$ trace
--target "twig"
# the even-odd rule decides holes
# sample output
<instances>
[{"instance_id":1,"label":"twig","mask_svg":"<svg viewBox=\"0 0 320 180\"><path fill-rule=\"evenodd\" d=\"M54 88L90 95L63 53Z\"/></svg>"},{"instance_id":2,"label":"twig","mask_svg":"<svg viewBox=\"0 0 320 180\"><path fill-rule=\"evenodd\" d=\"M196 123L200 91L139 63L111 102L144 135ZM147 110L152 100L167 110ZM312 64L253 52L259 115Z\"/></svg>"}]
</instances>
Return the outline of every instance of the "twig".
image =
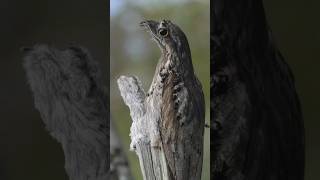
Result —
<instances>
[{"instance_id":1,"label":"twig","mask_svg":"<svg viewBox=\"0 0 320 180\"><path fill-rule=\"evenodd\" d=\"M143 89L139 80L135 77L130 77L122 76L118 79L118 83L121 94L126 105L129 107L132 120L131 133L130 135L132 140L131 143L131 149L135 151L138 155L143 176L144 180L162 180L169 179L169 176L166 162L163 150L159 141L159 127L157 123L157 119L159 114L159 109L160 109L154 99L149 95L148 100L145 99L145 93Z\"/></svg>"}]
</instances>

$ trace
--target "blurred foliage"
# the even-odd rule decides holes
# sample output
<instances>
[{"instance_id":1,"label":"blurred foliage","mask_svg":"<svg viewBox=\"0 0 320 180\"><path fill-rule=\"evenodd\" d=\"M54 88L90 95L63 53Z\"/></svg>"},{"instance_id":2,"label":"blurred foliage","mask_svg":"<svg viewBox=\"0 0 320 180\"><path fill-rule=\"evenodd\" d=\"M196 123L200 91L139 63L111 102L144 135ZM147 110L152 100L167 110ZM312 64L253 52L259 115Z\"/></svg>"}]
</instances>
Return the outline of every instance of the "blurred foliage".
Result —
<instances>
[{"instance_id":1,"label":"blurred foliage","mask_svg":"<svg viewBox=\"0 0 320 180\"><path fill-rule=\"evenodd\" d=\"M121 137L124 148L127 153L132 172L136 179L142 179L138 158L134 152L129 151L130 137L129 137L131 121L130 117L129 110L124 104L119 92L116 81L120 75L135 75L140 78L144 86L145 90L148 90L152 80L157 62L160 57L160 51L155 42L151 41L149 35L139 27L139 22L146 19L152 19L157 20L168 19L180 26L187 36L191 50L195 72L202 84L206 101L206 121L209 125L210 114L209 116L210 82L210 48L209 44L210 18L209 0L177 1L179 0L171 1L126 1L112 0L111 5L110 38L110 89L111 113L115 122L116 127ZM202 180L210 180L209 168L210 170L210 152L209 141L210 132L207 128L205 131L204 160L203 173Z\"/></svg>"}]
</instances>

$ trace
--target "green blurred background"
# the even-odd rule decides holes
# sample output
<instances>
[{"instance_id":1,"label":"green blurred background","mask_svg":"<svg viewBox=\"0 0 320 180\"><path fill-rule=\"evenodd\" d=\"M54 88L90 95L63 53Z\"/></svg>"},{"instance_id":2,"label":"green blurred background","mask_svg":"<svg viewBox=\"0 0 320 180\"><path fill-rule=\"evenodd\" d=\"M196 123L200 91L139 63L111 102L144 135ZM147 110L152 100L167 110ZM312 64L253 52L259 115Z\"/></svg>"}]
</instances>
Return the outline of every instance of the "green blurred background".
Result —
<instances>
[{"instance_id":1,"label":"green blurred background","mask_svg":"<svg viewBox=\"0 0 320 180\"><path fill-rule=\"evenodd\" d=\"M154 41L152 41L150 35L139 26L139 22L146 19L160 20L167 19L180 26L187 36L191 50L193 63L196 73L202 84L206 101L206 121L209 125L210 115L210 103L210 44L209 40L210 26L210 13L209 0L168 0L154 1L142 0L138 1L122 0L111 0L110 9L110 95L111 112L117 130L123 142L124 149L127 153L131 169L136 180L142 179L138 158L134 152L129 151L130 137L129 137L131 121L129 111L123 102L118 89L116 81L120 75L135 75L140 78L146 91L148 90L152 80L157 62L160 57L160 50ZM210 132L207 127L205 131L203 173L202 180L210 180L209 170L210 164Z\"/></svg>"}]
</instances>

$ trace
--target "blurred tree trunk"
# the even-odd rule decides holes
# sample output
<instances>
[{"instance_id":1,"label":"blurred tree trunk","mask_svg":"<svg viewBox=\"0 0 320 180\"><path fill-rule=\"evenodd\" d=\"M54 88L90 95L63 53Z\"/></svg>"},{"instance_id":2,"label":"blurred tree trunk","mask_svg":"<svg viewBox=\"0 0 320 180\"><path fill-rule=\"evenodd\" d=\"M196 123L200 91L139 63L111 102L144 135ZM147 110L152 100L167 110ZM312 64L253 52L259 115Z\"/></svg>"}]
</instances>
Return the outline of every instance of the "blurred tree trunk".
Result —
<instances>
[{"instance_id":1,"label":"blurred tree trunk","mask_svg":"<svg viewBox=\"0 0 320 180\"><path fill-rule=\"evenodd\" d=\"M274 43L271 33L267 24L262 0L212 0L211 5L211 92L211 124L212 128L211 141L212 158L211 165L211 174L213 179L224 180L281 180L285 179L300 180L304 179L304 132L301 109L295 88L293 75Z\"/></svg>"},{"instance_id":2,"label":"blurred tree trunk","mask_svg":"<svg viewBox=\"0 0 320 180\"><path fill-rule=\"evenodd\" d=\"M113 120L111 118L110 123L110 154L111 158L110 167L110 180L132 180L133 178L131 174L127 158L123 149L123 147L121 143L121 140L114 126Z\"/></svg>"},{"instance_id":3,"label":"blurred tree trunk","mask_svg":"<svg viewBox=\"0 0 320 180\"><path fill-rule=\"evenodd\" d=\"M113 127L111 130L112 135L111 148L109 142L109 132L110 128L109 123L109 114L108 95L105 89L103 77L98 66L85 49L76 47L60 50L43 45L39 45L31 48L25 48L26 54L24 60L24 66L29 84L34 96L35 106L39 111L43 121L51 136L61 143L65 157L65 168L70 180L107 180L111 178L113 180L130 180L131 176L125 156L121 149L120 141L117 137ZM111 163L111 171L109 171L110 157L110 150L112 154Z\"/></svg>"}]
</instances>

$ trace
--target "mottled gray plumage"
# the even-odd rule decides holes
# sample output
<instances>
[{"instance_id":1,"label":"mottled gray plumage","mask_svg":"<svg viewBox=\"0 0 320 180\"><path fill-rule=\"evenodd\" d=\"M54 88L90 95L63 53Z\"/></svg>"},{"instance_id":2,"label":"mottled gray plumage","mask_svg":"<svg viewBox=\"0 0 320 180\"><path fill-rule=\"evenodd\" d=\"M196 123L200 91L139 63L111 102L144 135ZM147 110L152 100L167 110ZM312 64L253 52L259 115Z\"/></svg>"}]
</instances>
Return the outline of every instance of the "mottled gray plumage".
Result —
<instances>
[{"instance_id":1,"label":"mottled gray plumage","mask_svg":"<svg viewBox=\"0 0 320 180\"><path fill-rule=\"evenodd\" d=\"M104 180L108 179L109 161L109 111L107 93L103 88L102 77L97 64L92 59L86 50L82 48L72 47L62 50L60 50L43 45L39 45L26 49L26 54L24 60L24 67L26 71L28 81L34 96L35 105L41 116L46 128L55 139L62 144L65 157L65 168L70 180Z\"/></svg>"},{"instance_id":2,"label":"mottled gray plumage","mask_svg":"<svg viewBox=\"0 0 320 180\"><path fill-rule=\"evenodd\" d=\"M300 105L295 88L294 81L291 71L276 47L265 18L262 0L215 0L211 2L212 7L211 16L212 21L211 28L211 115L212 119L211 150L211 174L213 179L226 180L302 180L304 176L304 130Z\"/></svg>"},{"instance_id":3,"label":"mottled gray plumage","mask_svg":"<svg viewBox=\"0 0 320 180\"><path fill-rule=\"evenodd\" d=\"M166 159L168 166L170 179L179 180L187 180L200 179L202 170L203 143L203 139L205 116L204 98L201 85L194 73L188 41L182 30L176 25L169 21L165 20L159 22L148 20L141 23L142 26L146 28L158 45L161 51L162 55L158 63L152 84L147 96L152 95L156 86L160 86L161 91L155 91L161 94L162 98L161 107L161 117L159 122L160 130L160 135Z\"/></svg>"}]
</instances>

